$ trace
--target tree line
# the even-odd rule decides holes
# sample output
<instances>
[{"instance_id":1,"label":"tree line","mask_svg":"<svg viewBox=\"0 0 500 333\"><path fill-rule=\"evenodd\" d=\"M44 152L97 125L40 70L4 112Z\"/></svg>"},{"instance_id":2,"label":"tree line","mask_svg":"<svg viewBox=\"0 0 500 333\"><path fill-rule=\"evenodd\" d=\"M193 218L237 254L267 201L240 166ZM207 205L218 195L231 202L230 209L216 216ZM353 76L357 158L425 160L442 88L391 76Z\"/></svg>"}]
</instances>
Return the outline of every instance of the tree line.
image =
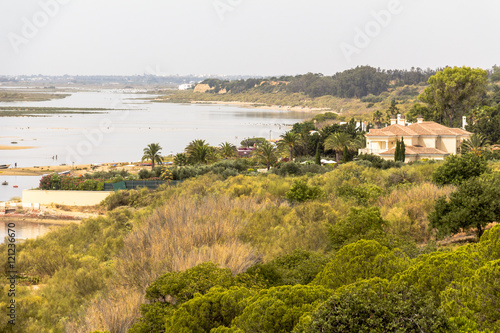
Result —
<instances>
[{"instance_id":1,"label":"tree line","mask_svg":"<svg viewBox=\"0 0 500 333\"><path fill-rule=\"evenodd\" d=\"M234 94L254 90L260 91L264 93L269 93L283 91L290 93L303 93L312 98L328 95L346 98L360 98L370 94L377 95L387 90L390 86L395 87L407 85L414 85L427 82L428 78L437 72L430 69L423 70L419 68L412 68L409 70L385 70L368 66L358 66L358 67L334 74L333 76L325 76L319 73L309 73L300 75L264 78L254 78L231 81L227 80L213 79L206 79L200 83L207 84L214 89L209 92L217 93L224 89L228 92Z\"/></svg>"}]
</instances>

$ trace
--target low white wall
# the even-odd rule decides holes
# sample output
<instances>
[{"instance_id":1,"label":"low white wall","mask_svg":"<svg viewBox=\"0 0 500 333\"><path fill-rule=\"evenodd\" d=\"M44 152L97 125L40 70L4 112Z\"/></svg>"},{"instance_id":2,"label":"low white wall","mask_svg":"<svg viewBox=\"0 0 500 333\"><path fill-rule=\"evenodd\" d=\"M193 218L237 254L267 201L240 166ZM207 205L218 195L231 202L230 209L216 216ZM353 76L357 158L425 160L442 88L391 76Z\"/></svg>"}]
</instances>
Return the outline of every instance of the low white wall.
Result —
<instances>
[{"instance_id":1,"label":"low white wall","mask_svg":"<svg viewBox=\"0 0 500 333\"><path fill-rule=\"evenodd\" d=\"M72 206L90 206L97 205L109 195L115 192L111 191L77 191L43 190L23 190L22 199L23 204L40 204L47 205L52 203L56 204Z\"/></svg>"}]
</instances>

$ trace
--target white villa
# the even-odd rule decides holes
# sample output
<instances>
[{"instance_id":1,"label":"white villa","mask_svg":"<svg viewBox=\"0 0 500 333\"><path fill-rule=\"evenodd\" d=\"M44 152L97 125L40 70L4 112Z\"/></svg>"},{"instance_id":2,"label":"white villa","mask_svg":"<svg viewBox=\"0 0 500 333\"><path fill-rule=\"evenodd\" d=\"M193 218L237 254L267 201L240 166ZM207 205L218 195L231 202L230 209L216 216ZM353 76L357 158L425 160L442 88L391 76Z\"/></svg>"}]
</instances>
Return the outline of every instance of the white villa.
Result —
<instances>
[{"instance_id":1,"label":"white villa","mask_svg":"<svg viewBox=\"0 0 500 333\"><path fill-rule=\"evenodd\" d=\"M406 124L404 117L398 114L396 118L391 119L391 125L381 129L372 129L365 135L367 143L367 148L359 150L359 153L375 154L387 160L394 159L396 141L403 138L405 145L406 162L416 161L424 159L430 159L441 160L451 154L459 153L462 141L469 138L472 133L459 128L450 128L431 121L423 121L423 118L418 118L416 123L409 125Z\"/></svg>"}]
</instances>

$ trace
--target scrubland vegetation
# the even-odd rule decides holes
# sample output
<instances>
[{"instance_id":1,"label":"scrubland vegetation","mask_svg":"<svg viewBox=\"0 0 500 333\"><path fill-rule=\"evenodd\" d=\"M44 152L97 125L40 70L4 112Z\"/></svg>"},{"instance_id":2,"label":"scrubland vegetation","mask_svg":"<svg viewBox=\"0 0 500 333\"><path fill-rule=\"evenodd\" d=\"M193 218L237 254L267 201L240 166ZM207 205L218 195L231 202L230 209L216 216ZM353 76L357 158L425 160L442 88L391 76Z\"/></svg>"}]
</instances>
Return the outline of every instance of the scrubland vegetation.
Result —
<instances>
[{"instance_id":1,"label":"scrubland vegetation","mask_svg":"<svg viewBox=\"0 0 500 333\"><path fill-rule=\"evenodd\" d=\"M174 186L165 184L156 190L142 189L116 192L101 203L106 215L52 231L43 237L17 244L16 262L19 278L15 296L17 315L15 327L2 322L1 330L7 332L236 332L500 332L500 225L500 181L498 155L488 144L498 144L499 90L486 93L486 71L454 68L443 71L446 75L432 76L430 81L448 80L456 74L479 83L467 98L449 91L448 97L462 103L447 109L440 106L433 83L423 92L429 106L414 107L430 120L454 124L465 114L475 115L469 129L477 135L467 141L462 155L452 155L443 162L425 161L406 164L369 155L357 155L355 150L363 144L363 134L352 119L345 125L331 124L315 127L322 121L337 120L335 114L327 114L316 121L297 124L283 136L277 148L257 138L257 147L251 159L236 158L236 148L226 143L211 148L204 140L193 140L183 153L175 155L172 168L161 166L141 171L139 178L161 177L171 180L184 180ZM379 103L379 95L390 83L385 75L402 76L394 85L416 84L429 73L384 73L363 68L376 79L377 85L353 90L347 89L360 72L354 71L332 78L308 75L286 85L299 90L284 92L318 98L363 97L369 103ZM9 303L7 278L1 281L0 307L5 309ZM249 83L249 90L255 89L255 81L224 86L219 82L207 82L214 87L237 90ZM318 158L335 155L338 164L334 167L320 165ZM380 125L388 120L379 111L372 120ZM390 104L385 116L399 112L395 101ZM4 274L8 276L8 263L6 255L1 259ZM300 89L300 82L327 90ZM144 155L154 160L160 146ZM128 175L101 175L96 178L116 178ZM296 162L277 161L279 154ZM408 88L407 94L415 96L416 89ZM332 96L321 95L331 89ZM4 243L0 250L8 253Z\"/></svg>"},{"instance_id":2,"label":"scrubland vegetation","mask_svg":"<svg viewBox=\"0 0 500 333\"><path fill-rule=\"evenodd\" d=\"M18 274L23 277L17 288L16 299L18 318L15 327L2 324L2 331L31 332L311 332L378 331L382 326L386 332L494 332L500 329L497 305L500 268L500 230L498 226L485 231L478 242L471 230L470 243L443 245L427 219L438 199L459 192L462 185L433 183L444 163L423 162L386 169L375 168L364 160L342 164L334 169L301 175L243 174L228 177L212 172L188 179L176 186L165 186L155 191L145 189L118 192L101 204L108 208L107 215L55 230L43 237L17 244ZM4 278L0 304L6 308L8 286ZM492 170L499 165L491 162L481 177L498 177Z\"/></svg>"}]
</instances>

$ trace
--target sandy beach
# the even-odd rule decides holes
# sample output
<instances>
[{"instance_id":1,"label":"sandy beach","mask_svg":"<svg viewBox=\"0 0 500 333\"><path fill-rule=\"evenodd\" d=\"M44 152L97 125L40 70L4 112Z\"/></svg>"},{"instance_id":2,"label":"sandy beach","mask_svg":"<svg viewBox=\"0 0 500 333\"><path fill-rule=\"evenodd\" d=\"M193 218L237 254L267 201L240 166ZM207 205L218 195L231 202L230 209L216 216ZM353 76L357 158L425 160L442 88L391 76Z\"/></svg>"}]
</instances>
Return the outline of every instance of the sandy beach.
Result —
<instances>
[{"instance_id":1,"label":"sandy beach","mask_svg":"<svg viewBox=\"0 0 500 333\"><path fill-rule=\"evenodd\" d=\"M57 172L71 171L75 175L82 175L88 172L106 171L115 170L126 170L130 172L138 172L140 169L149 167L133 165L132 167L128 162L123 162L121 163L108 163L97 165L85 164L70 166L66 165L52 166L38 166L19 168L0 169L0 175L9 176L34 176L47 174Z\"/></svg>"},{"instance_id":2,"label":"sandy beach","mask_svg":"<svg viewBox=\"0 0 500 333\"><path fill-rule=\"evenodd\" d=\"M243 107L256 108L270 110L285 111L308 112L315 112L319 113L329 111L333 111L329 108L314 108L298 106L296 107L287 106L271 105L262 105L261 103L230 101L232 102L224 101L192 101L191 104L212 104L231 105Z\"/></svg>"},{"instance_id":3,"label":"sandy beach","mask_svg":"<svg viewBox=\"0 0 500 333\"><path fill-rule=\"evenodd\" d=\"M16 150L29 149L38 148L35 146L10 146L0 145L0 150Z\"/></svg>"}]
</instances>

